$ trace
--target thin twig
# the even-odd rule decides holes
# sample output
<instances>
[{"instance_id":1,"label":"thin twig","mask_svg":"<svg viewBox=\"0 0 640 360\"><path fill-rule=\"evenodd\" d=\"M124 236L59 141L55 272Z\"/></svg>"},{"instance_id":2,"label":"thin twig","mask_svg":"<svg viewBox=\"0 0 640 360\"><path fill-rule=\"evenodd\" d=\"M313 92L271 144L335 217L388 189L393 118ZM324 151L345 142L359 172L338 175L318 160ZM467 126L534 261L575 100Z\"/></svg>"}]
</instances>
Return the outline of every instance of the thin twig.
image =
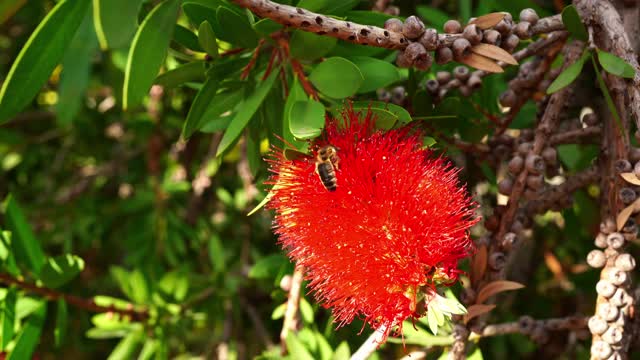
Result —
<instances>
[{"instance_id":1,"label":"thin twig","mask_svg":"<svg viewBox=\"0 0 640 360\"><path fill-rule=\"evenodd\" d=\"M382 342L388 330L387 325L382 325L374 331L360 347L351 357L350 360L365 360L369 358L378 348Z\"/></svg>"},{"instance_id":2,"label":"thin twig","mask_svg":"<svg viewBox=\"0 0 640 360\"><path fill-rule=\"evenodd\" d=\"M298 320L298 311L299 307L301 286L304 279L304 268L300 266L296 266L292 278L283 324L280 336L282 351L283 355L287 353L286 339L290 331L296 331Z\"/></svg>"}]
</instances>

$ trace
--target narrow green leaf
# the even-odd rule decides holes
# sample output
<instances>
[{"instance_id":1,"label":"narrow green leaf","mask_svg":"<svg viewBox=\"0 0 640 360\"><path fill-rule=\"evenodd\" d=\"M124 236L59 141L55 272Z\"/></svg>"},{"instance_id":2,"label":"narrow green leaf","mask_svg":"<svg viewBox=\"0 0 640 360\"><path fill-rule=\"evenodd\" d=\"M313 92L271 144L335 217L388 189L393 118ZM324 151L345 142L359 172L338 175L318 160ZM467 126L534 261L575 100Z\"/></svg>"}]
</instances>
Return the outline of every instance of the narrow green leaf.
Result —
<instances>
[{"instance_id":1,"label":"narrow green leaf","mask_svg":"<svg viewBox=\"0 0 640 360\"><path fill-rule=\"evenodd\" d=\"M210 239L208 245L208 249L209 259L213 268L214 272L218 273L223 271L225 268L225 256L224 252L225 249L218 235L217 234L213 234Z\"/></svg>"},{"instance_id":2,"label":"narrow green leaf","mask_svg":"<svg viewBox=\"0 0 640 360\"><path fill-rule=\"evenodd\" d=\"M203 124L199 131L210 133L212 132L225 130L229 125L230 121L233 117L232 115L221 117L221 115L231 109L235 109L239 103L243 100L244 93L244 89L239 89L235 91L230 91L223 93L216 94L216 100L210 104L202 118L203 120Z\"/></svg>"},{"instance_id":3,"label":"narrow green leaf","mask_svg":"<svg viewBox=\"0 0 640 360\"><path fill-rule=\"evenodd\" d=\"M194 26L199 27L201 23L205 21L209 22L216 36L222 40L229 41L230 39L224 36L221 32L221 28L217 20L217 16L216 12L218 7L211 3L204 4L193 2L186 2L181 6L184 12Z\"/></svg>"},{"instance_id":4,"label":"narrow green leaf","mask_svg":"<svg viewBox=\"0 0 640 360\"><path fill-rule=\"evenodd\" d=\"M14 62L0 90L0 124L14 116L29 104L37 94L67 50L75 33L86 14L87 15L90 2L86 0L62 0L56 5L39 24L37 28L31 35Z\"/></svg>"},{"instance_id":5,"label":"narrow green leaf","mask_svg":"<svg viewBox=\"0 0 640 360\"><path fill-rule=\"evenodd\" d=\"M105 50L110 49L115 49L127 46L135 34L138 23L138 14L143 0L93 0L93 21L101 49Z\"/></svg>"},{"instance_id":6,"label":"narrow green leaf","mask_svg":"<svg viewBox=\"0 0 640 360\"><path fill-rule=\"evenodd\" d=\"M31 359L33 353L40 340L41 331L45 320L47 307L45 301L39 301L40 305L38 307L28 318L18 336L14 347L7 357L7 360L16 360Z\"/></svg>"},{"instance_id":7,"label":"narrow green leaf","mask_svg":"<svg viewBox=\"0 0 640 360\"><path fill-rule=\"evenodd\" d=\"M146 17L136 32L129 52L125 74L123 93L123 109L127 110L140 104L152 85L164 61L177 17L179 0L165 0L154 8Z\"/></svg>"},{"instance_id":8,"label":"narrow green leaf","mask_svg":"<svg viewBox=\"0 0 640 360\"><path fill-rule=\"evenodd\" d=\"M217 40L215 34L211 25L208 21L205 21L200 24L198 32L198 41L203 50L213 58L218 58L218 47Z\"/></svg>"},{"instance_id":9,"label":"narrow green leaf","mask_svg":"<svg viewBox=\"0 0 640 360\"><path fill-rule=\"evenodd\" d=\"M222 35L224 35L228 42L246 48L256 48L258 41L258 36L245 16L242 16L231 10L225 7L219 7L216 13L216 18L222 32L216 32L222 39Z\"/></svg>"},{"instance_id":10,"label":"narrow green leaf","mask_svg":"<svg viewBox=\"0 0 640 360\"><path fill-rule=\"evenodd\" d=\"M308 142L297 140L291 132L289 122L290 124L290 114L294 104L298 101L303 101L309 98L300 84L296 76L291 83L290 91L283 110L282 129L282 137L284 138L285 142L293 146L295 150L306 153L308 149Z\"/></svg>"},{"instance_id":11,"label":"narrow green leaf","mask_svg":"<svg viewBox=\"0 0 640 360\"><path fill-rule=\"evenodd\" d=\"M158 350L159 344L159 340L150 338L145 341L145 342L143 347L138 357L138 360L150 360L156 352Z\"/></svg>"},{"instance_id":12,"label":"narrow green leaf","mask_svg":"<svg viewBox=\"0 0 640 360\"><path fill-rule=\"evenodd\" d=\"M173 88L189 82L200 82L205 80L205 69L204 62L190 62L159 75L153 82L166 88Z\"/></svg>"},{"instance_id":13,"label":"narrow green leaf","mask_svg":"<svg viewBox=\"0 0 640 360\"><path fill-rule=\"evenodd\" d=\"M459 10L461 19L465 21L469 20L471 16L471 0L459 0Z\"/></svg>"},{"instance_id":14,"label":"narrow green leaf","mask_svg":"<svg viewBox=\"0 0 640 360\"><path fill-rule=\"evenodd\" d=\"M551 94L556 92L564 88L569 85L578 77L582 70L585 61L591 56L589 52L585 51L581 57L574 63L569 66L557 76L555 80L551 83L547 89L547 94Z\"/></svg>"},{"instance_id":15,"label":"narrow green leaf","mask_svg":"<svg viewBox=\"0 0 640 360\"><path fill-rule=\"evenodd\" d=\"M289 119L289 127L292 134L299 139L311 139L319 136L325 124L325 108L323 104L312 99L309 99L305 101L296 101L291 109Z\"/></svg>"},{"instance_id":16,"label":"narrow green leaf","mask_svg":"<svg viewBox=\"0 0 640 360\"><path fill-rule=\"evenodd\" d=\"M304 343L298 339L295 332L289 332L286 341L287 349L290 355L293 359L300 360L314 360L314 357L312 356L310 351L306 348Z\"/></svg>"},{"instance_id":17,"label":"narrow green leaf","mask_svg":"<svg viewBox=\"0 0 640 360\"><path fill-rule=\"evenodd\" d=\"M606 71L614 75L625 78L634 78L635 74L635 70L632 65L631 65L623 59L612 54L598 49L597 51L598 57L599 62Z\"/></svg>"},{"instance_id":18,"label":"narrow green leaf","mask_svg":"<svg viewBox=\"0 0 640 360\"><path fill-rule=\"evenodd\" d=\"M416 11L419 16L428 23L430 27L438 29L442 29L445 22L449 20L448 14L436 8L428 6L421 5L416 6Z\"/></svg>"},{"instance_id":19,"label":"narrow green leaf","mask_svg":"<svg viewBox=\"0 0 640 360\"><path fill-rule=\"evenodd\" d=\"M56 304L56 322L54 331L55 343L56 347L60 347L63 343L66 335L68 323L68 311L66 302L63 300L58 300Z\"/></svg>"},{"instance_id":20,"label":"narrow green leaf","mask_svg":"<svg viewBox=\"0 0 640 360\"><path fill-rule=\"evenodd\" d=\"M279 270L289 262L287 258L283 255L279 254L274 254L262 258L257 261L251 268L249 272L248 277L252 279L259 279L274 278L278 274Z\"/></svg>"},{"instance_id":21,"label":"narrow green leaf","mask_svg":"<svg viewBox=\"0 0 640 360\"><path fill-rule=\"evenodd\" d=\"M295 30L291 36L290 43L289 41L291 56L298 59L309 61L315 60L324 56L330 52L337 43L337 39L331 37L318 35L310 32L299 30Z\"/></svg>"},{"instance_id":22,"label":"narrow green leaf","mask_svg":"<svg viewBox=\"0 0 640 360\"><path fill-rule=\"evenodd\" d=\"M346 341L342 341L336 349L332 357L332 360L346 360L350 359L351 355L351 352L348 344Z\"/></svg>"},{"instance_id":23,"label":"narrow green leaf","mask_svg":"<svg viewBox=\"0 0 640 360\"><path fill-rule=\"evenodd\" d=\"M252 25L255 31L264 38L268 38L274 32L281 30L283 27L282 25L270 19L261 19L261 20Z\"/></svg>"},{"instance_id":24,"label":"narrow green leaf","mask_svg":"<svg viewBox=\"0 0 640 360\"><path fill-rule=\"evenodd\" d=\"M588 34L586 29L574 5L569 5L564 8L562 12L562 17L563 23L569 32L578 39L584 41L588 41Z\"/></svg>"},{"instance_id":25,"label":"narrow green leaf","mask_svg":"<svg viewBox=\"0 0 640 360\"><path fill-rule=\"evenodd\" d=\"M364 79L357 93L367 93L389 85L400 80L400 75L397 68L388 62L371 57L357 56L349 59L357 66L363 76Z\"/></svg>"},{"instance_id":26,"label":"narrow green leaf","mask_svg":"<svg viewBox=\"0 0 640 360\"><path fill-rule=\"evenodd\" d=\"M363 114L370 110L376 119L376 127L382 129L389 129L394 126L398 120L401 124L406 124L412 121L412 118L408 111L402 107L397 105L380 101L360 101L352 103L354 110L363 112Z\"/></svg>"},{"instance_id":27,"label":"narrow green leaf","mask_svg":"<svg viewBox=\"0 0 640 360\"><path fill-rule=\"evenodd\" d=\"M314 320L314 315L313 308L309 302L304 298L301 298L300 301L299 307L301 316L305 323L312 324Z\"/></svg>"},{"instance_id":28,"label":"narrow green leaf","mask_svg":"<svg viewBox=\"0 0 640 360\"><path fill-rule=\"evenodd\" d=\"M333 57L327 59L315 67L309 75L309 79L318 90L332 98L339 99L354 95L360 87L364 79L362 74L356 65L346 59L338 57Z\"/></svg>"},{"instance_id":29,"label":"narrow green leaf","mask_svg":"<svg viewBox=\"0 0 640 360\"><path fill-rule=\"evenodd\" d=\"M0 351L5 351L9 342L13 339L14 335L15 318L16 312L17 290L15 287L9 287L2 303L2 330L0 346Z\"/></svg>"},{"instance_id":30,"label":"narrow green leaf","mask_svg":"<svg viewBox=\"0 0 640 360\"><path fill-rule=\"evenodd\" d=\"M279 68L274 68L268 78L262 81L251 95L248 96L239 106L238 111L231 121L218 147L216 156L219 156L227 150L238 138L249 121L253 116L272 87L279 72Z\"/></svg>"},{"instance_id":31,"label":"narrow green leaf","mask_svg":"<svg viewBox=\"0 0 640 360\"><path fill-rule=\"evenodd\" d=\"M84 269L84 260L77 256L69 254L65 255L49 258L40 271L40 279L47 287L54 288L62 286L73 279L76 276Z\"/></svg>"},{"instance_id":32,"label":"narrow green leaf","mask_svg":"<svg viewBox=\"0 0 640 360\"><path fill-rule=\"evenodd\" d=\"M45 262L45 257L41 247L17 202L16 202L10 194L5 203L5 219L8 228L12 233L12 248L18 261L24 261L30 270L38 275Z\"/></svg>"},{"instance_id":33,"label":"narrow green leaf","mask_svg":"<svg viewBox=\"0 0 640 360\"><path fill-rule=\"evenodd\" d=\"M182 137L187 140L191 135L201 127L204 114L209 106L213 101L219 86L219 80L210 76L206 81L203 86L197 94L188 113L182 132Z\"/></svg>"},{"instance_id":34,"label":"narrow green leaf","mask_svg":"<svg viewBox=\"0 0 640 360\"><path fill-rule=\"evenodd\" d=\"M98 44L91 17L86 16L72 40L68 51L62 61L62 71L60 75L59 92L58 102L55 105L58 122L65 125L70 124L79 112L84 102L85 96L85 92L89 84L91 65Z\"/></svg>"},{"instance_id":35,"label":"narrow green leaf","mask_svg":"<svg viewBox=\"0 0 640 360\"><path fill-rule=\"evenodd\" d=\"M199 43L198 38L193 32L180 24L176 24L174 29L173 40L182 46L191 50L198 52L205 52L202 48Z\"/></svg>"},{"instance_id":36,"label":"narrow green leaf","mask_svg":"<svg viewBox=\"0 0 640 360\"><path fill-rule=\"evenodd\" d=\"M125 360L132 359L135 352L138 349L144 338L144 333L141 331L134 331L129 333L126 337L121 340L111 353L107 359L110 360Z\"/></svg>"}]
</instances>

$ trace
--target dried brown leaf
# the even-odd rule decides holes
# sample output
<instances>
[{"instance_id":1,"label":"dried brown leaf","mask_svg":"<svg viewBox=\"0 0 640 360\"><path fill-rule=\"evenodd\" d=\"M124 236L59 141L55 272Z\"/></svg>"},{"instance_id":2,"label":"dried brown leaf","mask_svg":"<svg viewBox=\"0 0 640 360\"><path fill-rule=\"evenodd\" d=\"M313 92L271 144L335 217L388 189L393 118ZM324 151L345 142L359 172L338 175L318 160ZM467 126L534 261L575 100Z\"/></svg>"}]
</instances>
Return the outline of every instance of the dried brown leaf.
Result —
<instances>
[{"instance_id":1,"label":"dried brown leaf","mask_svg":"<svg viewBox=\"0 0 640 360\"><path fill-rule=\"evenodd\" d=\"M481 304L475 304L467 308L467 313L464 317L464 322L465 324L472 319L476 317L487 313L494 309L497 306L494 304L487 305Z\"/></svg>"},{"instance_id":2,"label":"dried brown leaf","mask_svg":"<svg viewBox=\"0 0 640 360\"><path fill-rule=\"evenodd\" d=\"M498 293L506 291L519 289L525 287L524 285L517 282L502 280L489 283L482 288L479 292L476 300L476 304L482 304L486 300L492 296Z\"/></svg>"},{"instance_id":3,"label":"dried brown leaf","mask_svg":"<svg viewBox=\"0 0 640 360\"><path fill-rule=\"evenodd\" d=\"M488 29L494 26L500 22L504 18L506 14L501 12L494 12L496 13L491 13L477 17L477 18L468 24L476 24L476 26L483 30Z\"/></svg>"},{"instance_id":4,"label":"dried brown leaf","mask_svg":"<svg viewBox=\"0 0 640 360\"><path fill-rule=\"evenodd\" d=\"M487 246L482 244L477 250L473 258L472 262L471 271L470 275L473 283L482 278L486 270L487 266Z\"/></svg>"},{"instance_id":5,"label":"dried brown leaf","mask_svg":"<svg viewBox=\"0 0 640 360\"><path fill-rule=\"evenodd\" d=\"M477 69L482 70L493 73L500 73L504 72L503 68L491 59L481 55L476 54L472 52L469 56L459 60L460 62Z\"/></svg>"},{"instance_id":6,"label":"dried brown leaf","mask_svg":"<svg viewBox=\"0 0 640 360\"><path fill-rule=\"evenodd\" d=\"M621 173L620 176L626 181L634 185L640 185L640 179L634 174L636 173L629 172L627 173Z\"/></svg>"},{"instance_id":7,"label":"dried brown leaf","mask_svg":"<svg viewBox=\"0 0 640 360\"><path fill-rule=\"evenodd\" d=\"M624 226L624 225L632 214L636 211L640 210L640 198L636 200L631 204L619 212L617 216L616 221L617 230L621 230Z\"/></svg>"},{"instance_id":8,"label":"dried brown leaf","mask_svg":"<svg viewBox=\"0 0 640 360\"><path fill-rule=\"evenodd\" d=\"M497 46L489 44L481 43L472 47L472 51L477 54L496 60L505 62L505 63L513 65L517 65L518 63L516 59L507 51Z\"/></svg>"}]
</instances>

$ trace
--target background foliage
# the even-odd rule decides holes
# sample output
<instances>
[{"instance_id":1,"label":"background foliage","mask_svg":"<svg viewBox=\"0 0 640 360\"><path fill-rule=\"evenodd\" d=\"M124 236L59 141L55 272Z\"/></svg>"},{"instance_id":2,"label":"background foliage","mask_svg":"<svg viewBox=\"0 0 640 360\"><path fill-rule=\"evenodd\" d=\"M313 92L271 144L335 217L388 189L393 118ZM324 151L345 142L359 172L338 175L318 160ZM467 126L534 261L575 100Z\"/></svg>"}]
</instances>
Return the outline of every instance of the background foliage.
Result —
<instances>
[{"instance_id":1,"label":"background foliage","mask_svg":"<svg viewBox=\"0 0 640 360\"><path fill-rule=\"evenodd\" d=\"M0 80L5 81L0 103L0 199L5 199L2 208L1 273L48 289L37 293L19 284L0 289L2 329L0 346L13 359L24 359L34 352L42 358L223 358L278 357L278 340L287 294L279 284L293 269L271 233L271 214L263 210L247 215L265 196L266 164L261 160L271 143L282 147L281 137L305 152L306 140L318 136L324 124L324 110L336 113L347 97L355 100L354 107L364 109L371 103L381 129L419 120L445 136L476 143L492 132L491 117L501 115L497 100L518 68L484 78L482 89L467 97L454 92L431 109L429 95L421 85L439 70L451 70L455 65L434 66L428 73L395 67L395 51L352 44L291 29L288 53L273 51L278 41L268 36L282 27L271 20L257 20L248 12L225 0L96 0L92 1L0 0ZM526 284L526 288L502 296L490 319L495 322L515 321L522 314L544 318L593 313L597 275L583 264L598 225L597 187L576 192L572 208L538 217L528 250L518 259L509 279ZM292 358L345 359L358 348L371 330L358 321L337 331L329 314L306 295L300 304L302 329L286 342ZM402 15L418 14L429 26L439 29L449 17L463 20L495 11L517 12L531 6L542 16L560 12L563 1L491 0L491 1L398 1ZM486 209L496 203L496 171L485 162L475 162L435 134L426 140L465 168L460 175ZM381 27L389 15L372 11L369 1L300 1L297 6ZM516 334L479 341L476 356L494 359L537 357L541 351L526 337ZM405 325L407 350L392 340L373 356L394 359L417 347L450 343L446 336L430 336L426 324L416 324L417 331ZM561 145L558 155L568 174L586 168L597 154L596 145ZM376 89L403 86L402 98L417 100L410 109L377 101ZM585 357L590 346L587 338L553 339L551 344L570 344L565 353L568 358ZM537 109L530 100L510 126L514 129L530 128ZM314 100L293 75L298 65L319 95ZM94 301L75 307L68 295Z\"/></svg>"}]
</instances>

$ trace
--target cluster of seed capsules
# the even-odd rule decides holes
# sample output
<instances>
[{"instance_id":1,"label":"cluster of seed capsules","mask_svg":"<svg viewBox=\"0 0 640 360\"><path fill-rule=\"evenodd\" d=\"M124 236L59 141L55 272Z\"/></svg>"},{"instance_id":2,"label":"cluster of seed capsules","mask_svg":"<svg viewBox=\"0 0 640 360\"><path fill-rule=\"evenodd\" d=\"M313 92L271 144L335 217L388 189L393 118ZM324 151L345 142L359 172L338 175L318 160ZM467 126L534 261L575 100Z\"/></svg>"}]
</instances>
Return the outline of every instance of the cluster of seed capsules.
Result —
<instances>
[{"instance_id":1,"label":"cluster of seed capsules","mask_svg":"<svg viewBox=\"0 0 640 360\"><path fill-rule=\"evenodd\" d=\"M596 359L622 359L629 345L623 342L625 331L634 331L628 326L633 315L634 294L632 294L630 281L631 273L635 268L636 264L633 256L625 250L627 244L637 239L638 227L634 217L629 217L620 230L612 218L600 224L600 231L595 240L595 246L599 248L591 251L587 257L587 263L593 268L602 268L600 279L596 285L596 290L598 294L595 315L589 319L588 326L594 338L592 345L591 354ZM627 159L618 160L615 165L617 173L628 173L632 171L638 176L640 175L640 156L638 149L631 150L630 158L636 162L634 167ZM636 202L637 194L640 188L622 187L618 194L620 200L626 205Z\"/></svg>"},{"instance_id":2,"label":"cluster of seed capsules","mask_svg":"<svg viewBox=\"0 0 640 360\"><path fill-rule=\"evenodd\" d=\"M482 43L498 46L511 53L515 50L521 40L530 38L530 27L536 24L539 18L534 9L523 9L520 14L520 22L516 24L509 13L505 13L504 18L490 29L481 29L473 22L476 18L471 18L465 27L458 20L450 20L445 23L443 28L445 35L439 35L435 28L426 28L423 22L416 16L410 16L403 22L396 18L388 19L384 25L385 29L401 33L411 42L404 50L398 53L396 64L400 67L413 67L425 71L431 68L435 57L435 62L440 65L453 61L463 62L472 52L472 46ZM471 71L466 66L458 66L452 72L441 71L436 74L436 79L430 79L424 85L431 94L441 98L447 91L458 88L463 96L468 96L474 90L481 86L484 72L479 70ZM390 95L387 90L382 90L378 93L380 100L401 103L400 96L394 96L393 91L401 92L395 88Z\"/></svg>"}]
</instances>

